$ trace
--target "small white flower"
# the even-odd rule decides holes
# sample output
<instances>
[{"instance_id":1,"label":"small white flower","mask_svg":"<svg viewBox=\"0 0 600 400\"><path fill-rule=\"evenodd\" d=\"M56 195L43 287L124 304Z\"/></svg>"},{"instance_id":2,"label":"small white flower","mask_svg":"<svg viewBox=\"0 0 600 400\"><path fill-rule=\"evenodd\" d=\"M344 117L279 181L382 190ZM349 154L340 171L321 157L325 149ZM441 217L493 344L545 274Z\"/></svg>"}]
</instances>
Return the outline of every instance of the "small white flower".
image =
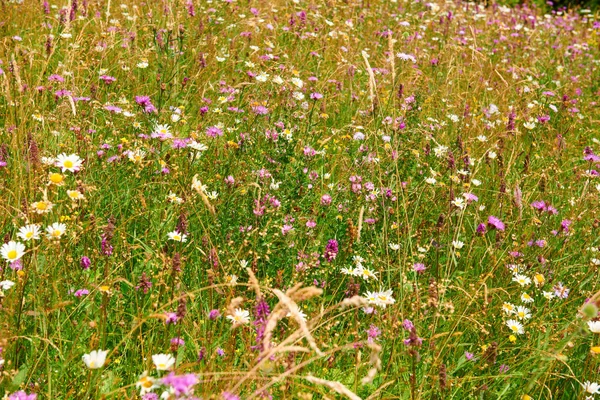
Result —
<instances>
[{"instance_id":1,"label":"small white flower","mask_svg":"<svg viewBox=\"0 0 600 400\"><path fill-rule=\"evenodd\" d=\"M530 303L534 302L534 300L531 296L526 293L523 293L521 296L521 301L525 303Z\"/></svg>"},{"instance_id":2,"label":"small white flower","mask_svg":"<svg viewBox=\"0 0 600 400\"><path fill-rule=\"evenodd\" d=\"M30 224L20 228L18 233L17 234L18 237L25 241L32 240L36 240L40 239L40 230L38 225L36 224Z\"/></svg>"},{"instance_id":3,"label":"small white flower","mask_svg":"<svg viewBox=\"0 0 600 400\"><path fill-rule=\"evenodd\" d=\"M596 333L600 333L600 321L588 321L587 323L589 328L591 332Z\"/></svg>"},{"instance_id":4,"label":"small white flower","mask_svg":"<svg viewBox=\"0 0 600 400\"><path fill-rule=\"evenodd\" d=\"M512 281L519 283L522 286L527 286L531 284L531 279L528 277L524 275L519 274L515 274L513 277Z\"/></svg>"},{"instance_id":5,"label":"small white flower","mask_svg":"<svg viewBox=\"0 0 600 400\"><path fill-rule=\"evenodd\" d=\"M448 150L448 148L447 146L439 145L435 148L434 149L434 153L437 158L440 158L447 154Z\"/></svg>"},{"instance_id":6,"label":"small white flower","mask_svg":"<svg viewBox=\"0 0 600 400\"><path fill-rule=\"evenodd\" d=\"M280 182L275 182L273 179L270 185L270 189L273 190L278 190L280 185L282 182L278 181Z\"/></svg>"},{"instance_id":7,"label":"small white flower","mask_svg":"<svg viewBox=\"0 0 600 400\"><path fill-rule=\"evenodd\" d=\"M154 354L156 355L152 355L152 360L155 366L156 370L161 371L169 370L170 369L174 366L176 361L174 357L172 355L168 354Z\"/></svg>"},{"instance_id":8,"label":"small white flower","mask_svg":"<svg viewBox=\"0 0 600 400\"><path fill-rule=\"evenodd\" d=\"M587 381L582 384L583 389L588 393L593 394L600 394L600 386L598 383L594 382Z\"/></svg>"},{"instance_id":9,"label":"small white flower","mask_svg":"<svg viewBox=\"0 0 600 400\"><path fill-rule=\"evenodd\" d=\"M233 286L234 285L237 283L238 277L235 275L227 275L225 278L225 282L228 284Z\"/></svg>"},{"instance_id":10,"label":"small white flower","mask_svg":"<svg viewBox=\"0 0 600 400\"><path fill-rule=\"evenodd\" d=\"M0 253L5 260L9 262L14 262L21 258L25 252L25 246L23 243L17 242L11 240L10 242L3 244L0 249Z\"/></svg>"},{"instance_id":11,"label":"small white flower","mask_svg":"<svg viewBox=\"0 0 600 400\"><path fill-rule=\"evenodd\" d=\"M233 315L228 315L227 318L228 319L235 325L244 324L246 324L250 322L249 313L247 310L236 308L234 311Z\"/></svg>"},{"instance_id":12,"label":"small white flower","mask_svg":"<svg viewBox=\"0 0 600 400\"><path fill-rule=\"evenodd\" d=\"M218 192L214 191L206 193L206 196L211 200L217 200L218 196L219 196Z\"/></svg>"},{"instance_id":13,"label":"small white flower","mask_svg":"<svg viewBox=\"0 0 600 400\"><path fill-rule=\"evenodd\" d=\"M46 228L47 236L52 239L60 239L62 236L66 231L66 225L62 223L53 223L53 224L49 226Z\"/></svg>"},{"instance_id":14,"label":"small white flower","mask_svg":"<svg viewBox=\"0 0 600 400\"><path fill-rule=\"evenodd\" d=\"M458 208L461 209L461 210L466 208L467 204L465 201L466 200L462 197L456 197L451 203Z\"/></svg>"},{"instance_id":15,"label":"small white flower","mask_svg":"<svg viewBox=\"0 0 600 400\"><path fill-rule=\"evenodd\" d=\"M453 247L456 249L462 249L464 246L464 242L456 240L452 242Z\"/></svg>"},{"instance_id":16,"label":"small white flower","mask_svg":"<svg viewBox=\"0 0 600 400\"><path fill-rule=\"evenodd\" d=\"M555 295L553 292L549 291L543 291L543 296L548 300L554 299Z\"/></svg>"},{"instance_id":17,"label":"small white flower","mask_svg":"<svg viewBox=\"0 0 600 400\"><path fill-rule=\"evenodd\" d=\"M269 75L263 72L259 74L255 77L256 81L261 82L266 82L268 79Z\"/></svg>"},{"instance_id":18,"label":"small white flower","mask_svg":"<svg viewBox=\"0 0 600 400\"><path fill-rule=\"evenodd\" d=\"M68 171L73 172L79 171L81 168L83 160L79 158L76 154L67 155L63 153L57 156L56 161L56 166L61 168L62 172Z\"/></svg>"},{"instance_id":19,"label":"small white flower","mask_svg":"<svg viewBox=\"0 0 600 400\"><path fill-rule=\"evenodd\" d=\"M390 250L391 248L392 250L396 251L400 249L400 245L395 243L389 243Z\"/></svg>"},{"instance_id":20,"label":"small white flower","mask_svg":"<svg viewBox=\"0 0 600 400\"><path fill-rule=\"evenodd\" d=\"M167 234L168 238L169 239L177 242L181 242L183 243L187 241L187 235L186 235L175 230L175 231L170 232Z\"/></svg>"},{"instance_id":21,"label":"small white flower","mask_svg":"<svg viewBox=\"0 0 600 400\"><path fill-rule=\"evenodd\" d=\"M515 312L514 313L518 318L522 320L531 318L531 313L529 309L523 306L518 306Z\"/></svg>"},{"instance_id":22,"label":"small white flower","mask_svg":"<svg viewBox=\"0 0 600 400\"><path fill-rule=\"evenodd\" d=\"M301 79L295 77L290 79L290 82L294 85L299 89L301 89L303 87L304 83Z\"/></svg>"},{"instance_id":23,"label":"small white flower","mask_svg":"<svg viewBox=\"0 0 600 400\"><path fill-rule=\"evenodd\" d=\"M15 284L15 282L8 280L3 280L5 281L0 281L0 290L4 291L8 290L14 286Z\"/></svg>"},{"instance_id":24,"label":"small white flower","mask_svg":"<svg viewBox=\"0 0 600 400\"><path fill-rule=\"evenodd\" d=\"M518 321L514 320L510 320L506 321L506 324L512 332L520 335L524 333L524 329L522 324Z\"/></svg>"},{"instance_id":25,"label":"small white flower","mask_svg":"<svg viewBox=\"0 0 600 400\"><path fill-rule=\"evenodd\" d=\"M145 371L139 378L136 384L136 387L138 387L140 391L140 396L144 396L143 395L150 392L160 386L157 383L157 379L153 378L154 377L148 376L148 371Z\"/></svg>"},{"instance_id":26,"label":"small white flower","mask_svg":"<svg viewBox=\"0 0 600 400\"><path fill-rule=\"evenodd\" d=\"M82 356L82 360L89 369L98 369L104 366L108 352L107 350L94 350L89 353Z\"/></svg>"}]
</instances>

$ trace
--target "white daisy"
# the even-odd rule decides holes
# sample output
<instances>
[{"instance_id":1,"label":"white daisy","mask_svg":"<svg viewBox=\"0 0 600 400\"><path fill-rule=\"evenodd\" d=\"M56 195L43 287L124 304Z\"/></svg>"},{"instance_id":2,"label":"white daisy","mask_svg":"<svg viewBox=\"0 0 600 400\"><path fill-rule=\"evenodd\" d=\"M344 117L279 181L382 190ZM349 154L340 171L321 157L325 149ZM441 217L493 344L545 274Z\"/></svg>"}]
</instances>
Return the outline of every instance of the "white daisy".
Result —
<instances>
[{"instance_id":1,"label":"white daisy","mask_svg":"<svg viewBox=\"0 0 600 400\"><path fill-rule=\"evenodd\" d=\"M531 284L531 279L528 277L524 275L519 274L515 274L513 277L512 281L519 283L522 286L527 286Z\"/></svg>"},{"instance_id":2,"label":"white daisy","mask_svg":"<svg viewBox=\"0 0 600 400\"><path fill-rule=\"evenodd\" d=\"M228 315L226 318L233 322L232 323L236 325L241 324L246 324L250 322L249 315L250 315L248 311L242 309L236 308L233 314L234 315Z\"/></svg>"},{"instance_id":3,"label":"white daisy","mask_svg":"<svg viewBox=\"0 0 600 400\"><path fill-rule=\"evenodd\" d=\"M48 237L52 239L60 239L65 232L66 230L66 225L62 223L53 223L53 224L47 227L46 230Z\"/></svg>"},{"instance_id":4,"label":"white daisy","mask_svg":"<svg viewBox=\"0 0 600 400\"><path fill-rule=\"evenodd\" d=\"M583 389L588 393L593 394L600 394L600 386L598 383L594 382L587 381L582 384Z\"/></svg>"},{"instance_id":5,"label":"white daisy","mask_svg":"<svg viewBox=\"0 0 600 400\"><path fill-rule=\"evenodd\" d=\"M13 262L18 260L24 255L25 251L25 247L22 243L14 241L10 241L4 244L0 249L0 255L8 262Z\"/></svg>"},{"instance_id":6,"label":"white daisy","mask_svg":"<svg viewBox=\"0 0 600 400\"><path fill-rule=\"evenodd\" d=\"M509 327L512 332L520 335L524 333L524 329L522 324L518 321L514 320L508 320L507 322L506 320L506 325Z\"/></svg>"},{"instance_id":7,"label":"white daisy","mask_svg":"<svg viewBox=\"0 0 600 400\"><path fill-rule=\"evenodd\" d=\"M187 235L181 233L176 230L168 233L168 239L179 242L183 242L182 243L187 241Z\"/></svg>"},{"instance_id":8,"label":"white daisy","mask_svg":"<svg viewBox=\"0 0 600 400\"><path fill-rule=\"evenodd\" d=\"M515 312L515 314L518 318L522 320L531 318L531 313L529 309L523 306L518 306Z\"/></svg>"},{"instance_id":9,"label":"white daisy","mask_svg":"<svg viewBox=\"0 0 600 400\"><path fill-rule=\"evenodd\" d=\"M98 369L104 366L108 352L107 350L95 350L87 354L83 355L82 359L86 366L90 369Z\"/></svg>"},{"instance_id":10,"label":"white daisy","mask_svg":"<svg viewBox=\"0 0 600 400\"><path fill-rule=\"evenodd\" d=\"M589 328L591 332L596 333L600 333L600 321L588 321L587 323Z\"/></svg>"},{"instance_id":11,"label":"white daisy","mask_svg":"<svg viewBox=\"0 0 600 400\"><path fill-rule=\"evenodd\" d=\"M154 354L156 355L152 355L152 360L155 366L156 370L161 371L163 371L171 369L174 365L176 361L175 359L172 355L168 354Z\"/></svg>"},{"instance_id":12,"label":"white daisy","mask_svg":"<svg viewBox=\"0 0 600 400\"><path fill-rule=\"evenodd\" d=\"M8 290L14 286L15 284L15 282L8 280L3 280L5 281L0 281L0 290L4 291Z\"/></svg>"},{"instance_id":13,"label":"white daisy","mask_svg":"<svg viewBox=\"0 0 600 400\"><path fill-rule=\"evenodd\" d=\"M24 226L20 228L18 233L17 234L18 237L25 241L32 240L36 240L40 239L40 230L38 225L36 224L30 224Z\"/></svg>"},{"instance_id":14,"label":"white daisy","mask_svg":"<svg viewBox=\"0 0 600 400\"><path fill-rule=\"evenodd\" d=\"M83 160L75 154L66 155L64 153L57 156L56 161L56 166L61 168L62 172L68 171L73 172L79 171L81 168Z\"/></svg>"}]
</instances>

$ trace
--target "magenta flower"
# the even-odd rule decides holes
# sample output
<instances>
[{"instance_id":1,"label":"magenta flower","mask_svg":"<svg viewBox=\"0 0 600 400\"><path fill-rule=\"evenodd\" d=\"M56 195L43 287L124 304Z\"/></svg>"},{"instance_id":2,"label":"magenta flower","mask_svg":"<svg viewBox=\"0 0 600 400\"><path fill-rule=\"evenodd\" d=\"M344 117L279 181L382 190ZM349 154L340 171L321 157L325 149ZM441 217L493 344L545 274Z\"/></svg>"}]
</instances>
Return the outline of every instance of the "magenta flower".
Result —
<instances>
[{"instance_id":1,"label":"magenta flower","mask_svg":"<svg viewBox=\"0 0 600 400\"><path fill-rule=\"evenodd\" d=\"M339 251L339 246L337 240L333 239L332 239L328 241L323 257L329 262L332 262L336 257Z\"/></svg>"},{"instance_id":2,"label":"magenta flower","mask_svg":"<svg viewBox=\"0 0 600 400\"><path fill-rule=\"evenodd\" d=\"M500 231L504 231L505 229L505 224L498 218L494 216L489 216L488 219L488 226L496 229Z\"/></svg>"},{"instance_id":3,"label":"magenta flower","mask_svg":"<svg viewBox=\"0 0 600 400\"><path fill-rule=\"evenodd\" d=\"M320 203L322 204L320 205L326 206L330 205L332 201L332 197L328 194L324 194L321 198Z\"/></svg>"},{"instance_id":4,"label":"magenta flower","mask_svg":"<svg viewBox=\"0 0 600 400\"><path fill-rule=\"evenodd\" d=\"M214 138L218 136L223 136L223 132L219 127L215 126L211 126L206 129L206 135Z\"/></svg>"},{"instance_id":5,"label":"magenta flower","mask_svg":"<svg viewBox=\"0 0 600 400\"><path fill-rule=\"evenodd\" d=\"M139 105L143 107L145 113L153 113L158 111L152 103L149 96L136 96L135 98L135 102Z\"/></svg>"},{"instance_id":6,"label":"magenta flower","mask_svg":"<svg viewBox=\"0 0 600 400\"><path fill-rule=\"evenodd\" d=\"M108 75L101 75L100 78L104 83L108 85L116 81L116 78Z\"/></svg>"},{"instance_id":7,"label":"magenta flower","mask_svg":"<svg viewBox=\"0 0 600 400\"><path fill-rule=\"evenodd\" d=\"M413 271L419 273L423 273L426 269L425 265L422 263L415 263L413 266Z\"/></svg>"},{"instance_id":8,"label":"magenta flower","mask_svg":"<svg viewBox=\"0 0 600 400\"><path fill-rule=\"evenodd\" d=\"M80 260L80 264L83 269L89 269L91 265L91 260L86 256L82 256Z\"/></svg>"},{"instance_id":9,"label":"magenta flower","mask_svg":"<svg viewBox=\"0 0 600 400\"><path fill-rule=\"evenodd\" d=\"M165 314L165 324L176 324L178 320L177 313L173 312L168 312L166 313Z\"/></svg>"},{"instance_id":10,"label":"magenta flower","mask_svg":"<svg viewBox=\"0 0 600 400\"><path fill-rule=\"evenodd\" d=\"M269 112L268 108L264 106L260 105L262 106L257 106L252 109L255 114L258 115L267 115Z\"/></svg>"},{"instance_id":11,"label":"magenta flower","mask_svg":"<svg viewBox=\"0 0 600 400\"><path fill-rule=\"evenodd\" d=\"M199 382L199 378L194 374L190 373L191 374L176 375L173 371L161 380L164 385L169 386L174 390L176 396L188 395L193 393L193 387Z\"/></svg>"},{"instance_id":12,"label":"magenta flower","mask_svg":"<svg viewBox=\"0 0 600 400\"><path fill-rule=\"evenodd\" d=\"M10 400L36 400L37 398L37 394L33 393L28 395L25 391L19 391L12 394L7 398Z\"/></svg>"},{"instance_id":13,"label":"magenta flower","mask_svg":"<svg viewBox=\"0 0 600 400\"><path fill-rule=\"evenodd\" d=\"M48 81L53 82L58 82L62 83L64 82L64 78L60 75L56 74L53 74L48 77Z\"/></svg>"},{"instance_id":14,"label":"magenta flower","mask_svg":"<svg viewBox=\"0 0 600 400\"><path fill-rule=\"evenodd\" d=\"M85 289L78 289L74 294L75 297L82 297L89 294L89 290Z\"/></svg>"}]
</instances>

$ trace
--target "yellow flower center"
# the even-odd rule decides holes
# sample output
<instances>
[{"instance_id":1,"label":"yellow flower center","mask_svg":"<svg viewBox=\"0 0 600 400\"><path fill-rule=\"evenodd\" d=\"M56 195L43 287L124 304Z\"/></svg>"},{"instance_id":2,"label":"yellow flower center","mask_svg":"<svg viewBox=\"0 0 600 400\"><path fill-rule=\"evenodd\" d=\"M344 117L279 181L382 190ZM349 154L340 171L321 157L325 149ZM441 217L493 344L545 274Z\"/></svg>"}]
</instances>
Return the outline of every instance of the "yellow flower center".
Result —
<instances>
[{"instance_id":1,"label":"yellow flower center","mask_svg":"<svg viewBox=\"0 0 600 400\"><path fill-rule=\"evenodd\" d=\"M147 377L145 376L140 379L140 385L145 388L149 388L153 386L153 382Z\"/></svg>"},{"instance_id":2,"label":"yellow flower center","mask_svg":"<svg viewBox=\"0 0 600 400\"><path fill-rule=\"evenodd\" d=\"M64 167L67 168L72 168L74 164L73 163L71 160L65 160L64 163Z\"/></svg>"},{"instance_id":3,"label":"yellow flower center","mask_svg":"<svg viewBox=\"0 0 600 400\"><path fill-rule=\"evenodd\" d=\"M52 183L56 184L60 184L64 179L64 178L61 174L57 173L52 173L49 178Z\"/></svg>"},{"instance_id":4,"label":"yellow flower center","mask_svg":"<svg viewBox=\"0 0 600 400\"><path fill-rule=\"evenodd\" d=\"M176 241L181 241L181 236L179 235L173 235L173 239Z\"/></svg>"},{"instance_id":5,"label":"yellow flower center","mask_svg":"<svg viewBox=\"0 0 600 400\"><path fill-rule=\"evenodd\" d=\"M159 363L157 364L158 368L162 369L166 369L166 364L164 363Z\"/></svg>"},{"instance_id":6,"label":"yellow flower center","mask_svg":"<svg viewBox=\"0 0 600 400\"><path fill-rule=\"evenodd\" d=\"M7 254L8 259L12 260L17 258L17 254L18 254L16 250L9 250Z\"/></svg>"},{"instance_id":7,"label":"yellow flower center","mask_svg":"<svg viewBox=\"0 0 600 400\"><path fill-rule=\"evenodd\" d=\"M47 203L42 201L43 202L38 202L36 203L36 207L38 210L42 210L42 211L47 209L48 208Z\"/></svg>"},{"instance_id":8,"label":"yellow flower center","mask_svg":"<svg viewBox=\"0 0 600 400\"><path fill-rule=\"evenodd\" d=\"M56 237L60 237L62 233L60 230L56 229L54 231L53 229L52 236Z\"/></svg>"},{"instance_id":9,"label":"yellow flower center","mask_svg":"<svg viewBox=\"0 0 600 400\"><path fill-rule=\"evenodd\" d=\"M28 239L33 237L33 233L34 232L31 231L27 232L25 236L27 237L25 238L29 238Z\"/></svg>"},{"instance_id":10,"label":"yellow flower center","mask_svg":"<svg viewBox=\"0 0 600 400\"><path fill-rule=\"evenodd\" d=\"M514 325L513 326L512 324L511 329L513 332L517 332L518 330L518 326Z\"/></svg>"},{"instance_id":11,"label":"yellow flower center","mask_svg":"<svg viewBox=\"0 0 600 400\"><path fill-rule=\"evenodd\" d=\"M95 360L94 362L93 360L89 362L89 367L92 368L95 366Z\"/></svg>"}]
</instances>

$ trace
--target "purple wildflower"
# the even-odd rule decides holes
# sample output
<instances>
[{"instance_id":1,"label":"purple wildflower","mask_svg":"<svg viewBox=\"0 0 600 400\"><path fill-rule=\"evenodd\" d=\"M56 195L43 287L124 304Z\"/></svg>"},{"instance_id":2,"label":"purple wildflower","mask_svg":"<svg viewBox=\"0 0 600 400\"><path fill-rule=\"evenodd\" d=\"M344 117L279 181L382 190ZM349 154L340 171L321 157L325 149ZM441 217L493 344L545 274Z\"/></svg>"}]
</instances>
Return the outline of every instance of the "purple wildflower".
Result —
<instances>
[{"instance_id":1,"label":"purple wildflower","mask_svg":"<svg viewBox=\"0 0 600 400\"><path fill-rule=\"evenodd\" d=\"M74 294L75 297L82 297L89 294L89 290L87 289L78 289Z\"/></svg>"},{"instance_id":2,"label":"purple wildflower","mask_svg":"<svg viewBox=\"0 0 600 400\"><path fill-rule=\"evenodd\" d=\"M505 224L498 218L494 216L489 216L488 219L488 226L492 227L500 231L504 231L505 229Z\"/></svg>"},{"instance_id":3,"label":"purple wildflower","mask_svg":"<svg viewBox=\"0 0 600 400\"><path fill-rule=\"evenodd\" d=\"M166 313L165 314L165 324L176 324L178 320L177 313L173 312L168 312Z\"/></svg>"},{"instance_id":4,"label":"purple wildflower","mask_svg":"<svg viewBox=\"0 0 600 400\"><path fill-rule=\"evenodd\" d=\"M413 266L413 271L419 273L423 273L426 269L425 265L422 263L415 263Z\"/></svg>"},{"instance_id":5,"label":"purple wildflower","mask_svg":"<svg viewBox=\"0 0 600 400\"><path fill-rule=\"evenodd\" d=\"M379 336L381 335L381 330L376 326L372 324L371 324L368 330L366 331L368 336L368 342L371 343Z\"/></svg>"},{"instance_id":6,"label":"purple wildflower","mask_svg":"<svg viewBox=\"0 0 600 400\"><path fill-rule=\"evenodd\" d=\"M269 112L268 108L264 106L260 105L260 106L253 107L253 112L257 115L267 115Z\"/></svg>"},{"instance_id":7,"label":"purple wildflower","mask_svg":"<svg viewBox=\"0 0 600 400\"><path fill-rule=\"evenodd\" d=\"M37 394L33 393L28 395L25 391L19 391L12 394L7 398L10 400L36 400L37 398Z\"/></svg>"},{"instance_id":8,"label":"purple wildflower","mask_svg":"<svg viewBox=\"0 0 600 400\"><path fill-rule=\"evenodd\" d=\"M135 102L139 105L143 107L145 113L153 113L158 111L154 105L152 103L149 96L136 96L135 98Z\"/></svg>"},{"instance_id":9,"label":"purple wildflower","mask_svg":"<svg viewBox=\"0 0 600 400\"><path fill-rule=\"evenodd\" d=\"M405 319L402 324L403 328L408 331L412 330L414 327L414 325L411 320Z\"/></svg>"},{"instance_id":10,"label":"purple wildflower","mask_svg":"<svg viewBox=\"0 0 600 400\"><path fill-rule=\"evenodd\" d=\"M82 256L80 260L80 264L82 268L86 270L90 268L91 264L91 260L86 256Z\"/></svg>"},{"instance_id":11,"label":"purple wildflower","mask_svg":"<svg viewBox=\"0 0 600 400\"><path fill-rule=\"evenodd\" d=\"M336 257L339 251L339 248L338 241L334 239L330 239L327 244L323 257L329 262L332 262Z\"/></svg>"},{"instance_id":12,"label":"purple wildflower","mask_svg":"<svg viewBox=\"0 0 600 400\"><path fill-rule=\"evenodd\" d=\"M206 135L214 138L218 136L222 136L223 134L223 132L219 127L215 126L211 126L206 129Z\"/></svg>"},{"instance_id":13,"label":"purple wildflower","mask_svg":"<svg viewBox=\"0 0 600 400\"><path fill-rule=\"evenodd\" d=\"M176 396L188 395L193 393L193 387L199 382L199 378L195 374L189 373L190 374L177 375L173 372L172 372L160 381L165 385L170 386L173 390Z\"/></svg>"}]
</instances>

